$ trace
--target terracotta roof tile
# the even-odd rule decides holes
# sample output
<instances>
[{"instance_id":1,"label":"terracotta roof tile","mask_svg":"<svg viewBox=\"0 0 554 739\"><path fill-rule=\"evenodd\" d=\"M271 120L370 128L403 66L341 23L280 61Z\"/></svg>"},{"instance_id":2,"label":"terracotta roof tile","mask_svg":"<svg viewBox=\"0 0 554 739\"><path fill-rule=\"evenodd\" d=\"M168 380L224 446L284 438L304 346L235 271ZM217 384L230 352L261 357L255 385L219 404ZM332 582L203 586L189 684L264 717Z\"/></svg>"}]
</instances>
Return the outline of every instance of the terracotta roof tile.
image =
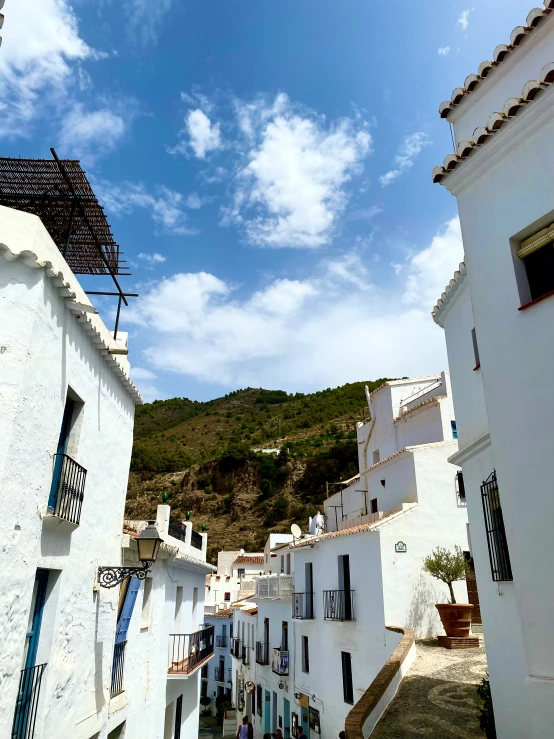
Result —
<instances>
[{"instance_id":1,"label":"terracotta roof tile","mask_svg":"<svg viewBox=\"0 0 554 739\"><path fill-rule=\"evenodd\" d=\"M252 555L240 555L234 560L234 564L264 564L264 554L254 554Z\"/></svg>"},{"instance_id":2,"label":"terracotta roof tile","mask_svg":"<svg viewBox=\"0 0 554 739\"><path fill-rule=\"evenodd\" d=\"M439 108L439 115L443 118L448 118L449 113L484 80L492 69L499 66L507 57L511 56L520 44L524 37L529 35L554 8L554 0L544 0L545 9L535 8L530 11L527 17L525 26L518 26L512 31L509 45L501 44L496 47L493 53L493 61L487 60L479 64L478 74L470 74L466 79L463 87L455 88L451 95L451 99L443 102Z\"/></svg>"}]
</instances>

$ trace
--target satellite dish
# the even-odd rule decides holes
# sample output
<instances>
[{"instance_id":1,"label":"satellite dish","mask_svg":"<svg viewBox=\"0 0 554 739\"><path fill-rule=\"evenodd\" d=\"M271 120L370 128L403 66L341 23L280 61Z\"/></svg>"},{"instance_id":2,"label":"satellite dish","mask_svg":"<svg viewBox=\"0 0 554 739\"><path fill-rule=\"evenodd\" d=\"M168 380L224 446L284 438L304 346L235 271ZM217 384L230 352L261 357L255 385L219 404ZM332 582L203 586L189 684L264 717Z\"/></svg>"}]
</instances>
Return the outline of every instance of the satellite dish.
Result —
<instances>
[{"instance_id":1,"label":"satellite dish","mask_svg":"<svg viewBox=\"0 0 554 739\"><path fill-rule=\"evenodd\" d=\"M300 528L297 524L293 524L291 527L291 532L294 538L300 538L302 533Z\"/></svg>"},{"instance_id":2,"label":"satellite dish","mask_svg":"<svg viewBox=\"0 0 554 739\"><path fill-rule=\"evenodd\" d=\"M240 555L244 555L245 554L245 550L243 549L240 550Z\"/></svg>"}]
</instances>

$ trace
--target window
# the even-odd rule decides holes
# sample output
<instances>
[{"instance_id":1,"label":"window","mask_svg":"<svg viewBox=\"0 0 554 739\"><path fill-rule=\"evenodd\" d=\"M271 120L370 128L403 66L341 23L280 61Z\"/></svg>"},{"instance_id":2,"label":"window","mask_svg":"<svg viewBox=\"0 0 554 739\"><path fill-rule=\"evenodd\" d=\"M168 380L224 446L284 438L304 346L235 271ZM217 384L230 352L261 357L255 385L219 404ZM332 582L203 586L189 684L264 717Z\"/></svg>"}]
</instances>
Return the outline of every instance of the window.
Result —
<instances>
[{"instance_id":1,"label":"window","mask_svg":"<svg viewBox=\"0 0 554 739\"><path fill-rule=\"evenodd\" d=\"M353 692L352 673L351 658L351 654L347 652L341 652L343 688L343 692L344 702L353 705L354 701Z\"/></svg>"},{"instance_id":2,"label":"window","mask_svg":"<svg viewBox=\"0 0 554 739\"><path fill-rule=\"evenodd\" d=\"M378 500L379 499L375 498L370 501L370 512L373 514L378 512Z\"/></svg>"},{"instance_id":3,"label":"window","mask_svg":"<svg viewBox=\"0 0 554 739\"><path fill-rule=\"evenodd\" d=\"M197 586L193 590L192 612L193 621L194 619L195 621L197 614L197 608L198 604L199 590Z\"/></svg>"},{"instance_id":4,"label":"window","mask_svg":"<svg viewBox=\"0 0 554 739\"><path fill-rule=\"evenodd\" d=\"M175 633L179 633L181 625L181 611L183 599L183 587L178 585L176 589L175 610L174 623Z\"/></svg>"},{"instance_id":5,"label":"window","mask_svg":"<svg viewBox=\"0 0 554 739\"><path fill-rule=\"evenodd\" d=\"M456 421L452 419L451 424L451 429L452 437L453 439L457 439L458 437Z\"/></svg>"},{"instance_id":6,"label":"window","mask_svg":"<svg viewBox=\"0 0 554 739\"><path fill-rule=\"evenodd\" d=\"M465 503L466 499L465 487L463 473L461 470L456 473L456 490L458 499L460 503Z\"/></svg>"},{"instance_id":7,"label":"window","mask_svg":"<svg viewBox=\"0 0 554 739\"><path fill-rule=\"evenodd\" d=\"M183 700L183 695L180 695L177 699L175 709L175 713L174 734L173 739L181 739L182 708Z\"/></svg>"},{"instance_id":8,"label":"window","mask_svg":"<svg viewBox=\"0 0 554 739\"><path fill-rule=\"evenodd\" d=\"M201 697L207 697L208 688L208 684L206 680L202 680L201 687Z\"/></svg>"},{"instance_id":9,"label":"window","mask_svg":"<svg viewBox=\"0 0 554 739\"><path fill-rule=\"evenodd\" d=\"M280 572L283 573L285 572L284 568L285 566L285 562L284 555L281 555L280 558Z\"/></svg>"},{"instance_id":10,"label":"window","mask_svg":"<svg viewBox=\"0 0 554 739\"><path fill-rule=\"evenodd\" d=\"M309 641L307 636L302 636L302 671L309 674Z\"/></svg>"},{"instance_id":11,"label":"window","mask_svg":"<svg viewBox=\"0 0 554 739\"><path fill-rule=\"evenodd\" d=\"M527 281L530 301L536 300L554 291L554 224L525 240L521 243L516 254L523 263Z\"/></svg>"},{"instance_id":12,"label":"window","mask_svg":"<svg viewBox=\"0 0 554 739\"><path fill-rule=\"evenodd\" d=\"M507 540L505 530L497 480L495 470L481 486L482 499L492 576L493 581L509 581L513 580Z\"/></svg>"},{"instance_id":13,"label":"window","mask_svg":"<svg viewBox=\"0 0 554 739\"><path fill-rule=\"evenodd\" d=\"M143 598L142 606L141 623L141 628L148 628L150 623L151 600L152 584L152 577L146 577L144 581Z\"/></svg>"},{"instance_id":14,"label":"window","mask_svg":"<svg viewBox=\"0 0 554 739\"><path fill-rule=\"evenodd\" d=\"M259 717L262 717L262 688L261 684L258 683L256 687L256 707L257 713Z\"/></svg>"},{"instance_id":15,"label":"window","mask_svg":"<svg viewBox=\"0 0 554 739\"><path fill-rule=\"evenodd\" d=\"M282 625L281 650L282 651L288 651L288 622L283 620Z\"/></svg>"},{"instance_id":16,"label":"window","mask_svg":"<svg viewBox=\"0 0 554 739\"><path fill-rule=\"evenodd\" d=\"M373 452L373 464L375 464L379 462L380 460L380 454L378 449L374 451Z\"/></svg>"},{"instance_id":17,"label":"window","mask_svg":"<svg viewBox=\"0 0 554 739\"><path fill-rule=\"evenodd\" d=\"M224 601L230 601L231 597L230 592L225 592L224 595Z\"/></svg>"},{"instance_id":18,"label":"window","mask_svg":"<svg viewBox=\"0 0 554 739\"><path fill-rule=\"evenodd\" d=\"M114 729L108 734L108 739L122 739L125 735L125 726L126 722L124 721Z\"/></svg>"},{"instance_id":19,"label":"window","mask_svg":"<svg viewBox=\"0 0 554 739\"><path fill-rule=\"evenodd\" d=\"M475 328L472 328L471 332L472 342L474 354L475 365L474 369L478 369L480 366L480 360Z\"/></svg>"},{"instance_id":20,"label":"window","mask_svg":"<svg viewBox=\"0 0 554 739\"><path fill-rule=\"evenodd\" d=\"M238 578L243 578L245 575L245 569L243 568L239 568L237 572Z\"/></svg>"},{"instance_id":21,"label":"window","mask_svg":"<svg viewBox=\"0 0 554 739\"><path fill-rule=\"evenodd\" d=\"M290 575L291 573L291 554L289 553L287 553L286 558L286 574Z\"/></svg>"}]
</instances>

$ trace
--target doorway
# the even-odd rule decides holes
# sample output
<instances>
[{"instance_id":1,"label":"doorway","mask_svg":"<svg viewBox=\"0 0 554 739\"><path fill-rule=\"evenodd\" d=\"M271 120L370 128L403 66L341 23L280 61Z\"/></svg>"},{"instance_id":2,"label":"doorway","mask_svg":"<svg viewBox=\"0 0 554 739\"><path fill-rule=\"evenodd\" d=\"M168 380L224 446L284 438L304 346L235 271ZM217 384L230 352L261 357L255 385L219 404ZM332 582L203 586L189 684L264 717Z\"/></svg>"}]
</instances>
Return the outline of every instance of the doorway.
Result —
<instances>
[{"instance_id":1,"label":"doorway","mask_svg":"<svg viewBox=\"0 0 554 739\"><path fill-rule=\"evenodd\" d=\"M265 695L264 716L264 733L270 734L271 730L271 726L270 705L270 692L266 690L264 691Z\"/></svg>"},{"instance_id":2,"label":"doorway","mask_svg":"<svg viewBox=\"0 0 554 739\"><path fill-rule=\"evenodd\" d=\"M291 739L290 724L290 704L289 700L285 699L283 701L283 733L284 739Z\"/></svg>"},{"instance_id":3,"label":"doorway","mask_svg":"<svg viewBox=\"0 0 554 739\"><path fill-rule=\"evenodd\" d=\"M474 606L473 613L471 619L473 624L481 625L482 622L477 585L474 567L474 562L469 551L464 551L464 556L469 566L469 571L466 577L466 583L469 603Z\"/></svg>"}]
</instances>

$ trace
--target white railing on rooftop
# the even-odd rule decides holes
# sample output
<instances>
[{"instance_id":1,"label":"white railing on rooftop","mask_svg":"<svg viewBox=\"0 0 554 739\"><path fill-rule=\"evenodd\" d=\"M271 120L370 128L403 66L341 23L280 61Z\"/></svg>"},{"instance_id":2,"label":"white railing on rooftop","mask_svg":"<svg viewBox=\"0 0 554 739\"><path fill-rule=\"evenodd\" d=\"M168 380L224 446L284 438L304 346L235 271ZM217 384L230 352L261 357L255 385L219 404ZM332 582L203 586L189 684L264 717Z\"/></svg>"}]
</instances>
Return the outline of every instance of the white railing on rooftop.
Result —
<instances>
[{"instance_id":1,"label":"white railing on rooftop","mask_svg":"<svg viewBox=\"0 0 554 739\"><path fill-rule=\"evenodd\" d=\"M269 575L267 576L261 576L257 579L256 586L256 596L262 598L268 598L291 597L294 589L293 577L288 575Z\"/></svg>"},{"instance_id":2,"label":"white railing on rooftop","mask_svg":"<svg viewBox=\"0 0 554 739\"><path fill-rule=\"evenodd\" d=\"M439 380L429 384L414 393L407 398L401 400L400 408L401 412L405 412L409 408L407 406L415 402L413 401L419 400L431 392L439 389L442 385L442 380Z\"/></svg>"}]
</instances>

